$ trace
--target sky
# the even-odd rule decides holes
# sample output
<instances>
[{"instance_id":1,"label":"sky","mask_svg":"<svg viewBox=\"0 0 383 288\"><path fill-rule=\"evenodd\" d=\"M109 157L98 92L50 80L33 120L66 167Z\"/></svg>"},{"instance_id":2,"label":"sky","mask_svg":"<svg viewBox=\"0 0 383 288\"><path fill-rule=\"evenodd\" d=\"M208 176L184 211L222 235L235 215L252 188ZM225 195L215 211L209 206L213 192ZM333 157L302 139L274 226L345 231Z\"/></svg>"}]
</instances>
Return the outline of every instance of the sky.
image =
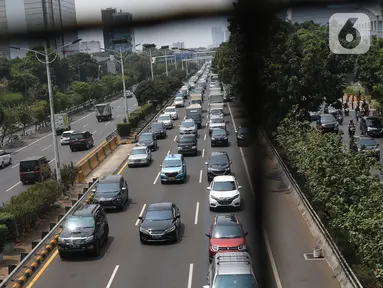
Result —
<instances>
[{"instance_id":1,"label":"sky","mask_svg":"<svg viewBox=\"0 0 383 288\"><path fill-rule=\"evenodd\" d=\"M133 14L133 18L138 18L149 15L159 15L171 12L203 7L216 8L221 8L230 7L232 1L228 0L163 0L159 1L151 0L91 0L75 0L76 7L77 21L79 23L87 21L94 21L101 22L101 9L110 8L116 8L125 12L129 12ZM184 42L186 47L192 48L195 47L206 47L212 44L212 39L211 28L218 26L227 27L227 18L216 18L203 20L173 23L145 29L135 29L135 43L154 43L159 46L168 45L172 46L173 42ZM100 41L103 47L103 38L101 29L91 31L80 31L79 36L84 41L96 40Z\"/></svg>"}]
</instances>

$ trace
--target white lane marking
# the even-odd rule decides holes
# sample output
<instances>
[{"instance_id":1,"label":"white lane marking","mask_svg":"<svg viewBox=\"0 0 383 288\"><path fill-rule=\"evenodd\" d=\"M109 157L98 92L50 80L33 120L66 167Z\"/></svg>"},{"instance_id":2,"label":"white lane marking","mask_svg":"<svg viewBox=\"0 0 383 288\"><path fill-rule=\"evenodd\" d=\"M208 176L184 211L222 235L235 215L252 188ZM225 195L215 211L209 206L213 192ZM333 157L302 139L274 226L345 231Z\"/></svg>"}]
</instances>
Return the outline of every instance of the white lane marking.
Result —
<instances>
[{"instance_id":1,"label":"white lane marking","mask_svg":"<svg viewBox=\"0 0 383 288\"><path fill-rule=\"evenodd\" d=\"M12 169L17 167L21 164L19 163L11 167Z\"/></svg>"},{"instance_id":2,"label":"white lane marking","mask_svg":"<svg viewBox=\"0 0 383 288\"><path fill-rule=\"evenodd\" d=\"M173 141L176 142L177 138L177 135L175 136Z\"/></svg>"},{"instance_id":3,"label":"white lane marking","mask_svg":"<svg viewBox=\"0 0 383 288\"><path fill-rule=\"evenodd\" d=\"M53 159L48 162L51 163L56 160L54 157Z\"/></svg>"},{"instance_id":4,"label":"white lane marking","mask_svg":"<svg viewBox=\"0 0 383 288\"><path fill-rule=\"evenodd\" d=\"M86 124L82 126L84 128L90 124Z\"/></svg>"},{"instance_id":5,"label":"white lane marking","mask_svg":"<svg viewBox=\"0 0 383 288\"><path fill-rule=\"evenodd\" d=\"M52 144L46 147L41 150L42 152L50 148L51 146L52 148Z\"/></svg>"},{"instance_id":6,"label":"white lane marking","mask_svg":"<svg viewBox=\"0 0 383 288\"><path fill-rule=\"evenodd\" d=\"M21 182L20 180L19 182L7 189L6 192L7 192L14 188L18 185L22 183Z\"/></svg>"},{"instance_id":7,"label":"white lane marking","mask_svg":"<svg viewBox=\"0 0 383 288\"><path fill-rule=\"evenodd\" d=\"M170 149L167 153L168 156L170 153Z\"/></svg>"},{"instance_id":8,"label":"white lane marking","mask_svg":"<svg viewBox=\"0 0 383 288\"><path fill-rule=\"evenodd\" d=\"M202 152L202 158L203 158L205 153L205 149L203 149Z\"/></svg>"},{"instance_id":9,"label":"white lane marking","mask_svg":"<svg viewBox=\"0 0 383 288\"><path fill-rule=\"evenodd\" d=\"M264 236L266 246L272 270L275 280L277 288L282 288L282 286L281 282L277 268L270 244L265 228L262 228ZM244 166L248 180L251 191L253 195L253 197L255 197L254 190L251 180L250 174L249 171L244 155L242 147L239 147L240 152ZM228 104L228 108L235 131L236 130L236 126L230 106L229 102Z\"/></svg>"},{"instance_id":10,"label":"white lane marking","mask_svg":"<svg viewBox=\"0 0 383 288\"><path fill-rule=\"evenodd\" d=\"M139 216L140 218L143 214L145 210L146 206L146 204L144 204L140 212ZM138 225L140 221L140 219L137 219L136 224L135 222L135 226L139 226Z\"/></svg>"},{"instance_id":11,"label":"white lane marking","mask_svg":"<svg viewBox=\"0 0 383 288\"><path fill-rule=\"evenodd\" d=\"M43 137L38 139L31 143L13 152L16 153L17 153L25 149L26 148L31 146L44 139L50 136L52 136L52 133L49 134Z\"/></svg>"},{"instance_id":12,"label":"white lane marking","mask_svg":"<svg viewBox=\"0 0 383 288\"><path fill-rule=\"evenodd\" d=\"M118 118L122 115L117 115L116 118Z\"/></svg>"},{"instance_id":13,"label":"white lane marking","mask_svg":"<svg viewBox=\"0 0 383 288\"><path fill-rule=\"evenodd\" d=\"M198 223L199 209L199 202L196 203L195 220L194 223L196 226Z\"/></svg>"},{"instance_id":14,"label":"white lane marking","mask_svg":"<svg viewBox=\"0 0 383 288\"><path fill-rule=\"evenodd\" d=\"M107 284L106 288L110 288L114 279L119 268L119 265L116 265L113 271L108 283Z\"/></svg>"},{"instance_id":15,"label":"white lane marking","mask_svg":"<svg viewBox=\"0 0 383 288\"><path fill-rule=\"evenodd\" d=\"M160 175L160 173L159 171L153 183L153 185L155 185Z\"/></svg>"},{"instance_id":16,"label":"white lane marking","mask_svg":"<svg viewBox=\"0 0 383 288\"><path fill-rule=\"evenodd\" d=\"M119 108L122 106L120 105L118 106L116 107Z\"/></svg>"},{"instance_id":17,"label":"white lane marking","mask_svg":"<svg viewBox=\"0 0 383 288\"><path fill-rule=\"evenodd\" d=\"M92 135L96 134L97 131L96 130L92 132Z\"/></svg>"},{"instance_id":18,"label":"white lane marking","mask_svg":"<svg viewBox=\"0 0 383 288\"><path fill-rule=\"evenodd\" d=\"M207 136L207 135L205 133L204 138L205 141Z\"/></svg>"},{"instance_id":19,"label":"white lane marking","mask_svg":"<svg viewBox=\"0 0 383 288\"><path fill-rule=\"evenodd\" d=\"M110 121L106 123L105 122L105 126L109 125L111 122Z\"/></svg>"},{"instance_id":20,"label":"white lane marking","mask_svg":"<svg viewBox=\"0 0 383 288\"><path fill-rule=\"evenodd\" d=\"M203 170L200 170L199 181L200 184L202 181L202 176Z\"/></svg>"},{"instance_id":21,"label":"white lane marking","mask_svg":"<svg viewBox=\"0 0 383 288\"><path fill-rule=\"evenodd\" d=\"M189 268L189 272L188 281L187 288L191 288L192 286L193 270L193 263L191 263Z\"/></svg>"}]
</instances>

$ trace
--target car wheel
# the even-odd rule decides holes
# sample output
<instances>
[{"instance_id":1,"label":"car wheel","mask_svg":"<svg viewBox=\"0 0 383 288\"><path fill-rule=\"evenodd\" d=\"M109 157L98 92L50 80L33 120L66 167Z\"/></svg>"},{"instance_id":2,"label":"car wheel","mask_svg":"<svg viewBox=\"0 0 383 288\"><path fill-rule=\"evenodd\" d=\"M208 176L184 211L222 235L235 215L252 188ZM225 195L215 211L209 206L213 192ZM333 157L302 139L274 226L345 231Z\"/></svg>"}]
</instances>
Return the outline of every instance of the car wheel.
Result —
<instances>
[{"instance_id":1,"label":"car wheel","mask_svg":"<svg viewBox=\"0 0 383 288\"><path fill-rule=\"evenodd\" d=\"M165 182L161 180L161 184L165 184Z\"/></svg>"},{"instance_id":2,"label":"car wheel","mask_svg":"<svg viewBox=\"0 0 383 288\"><path fill-rule=\"evenodd\" d=\"M28 183L26 181L22 181L22 184L25 185Z\"/></svg>"},{"instance_id":3,"label":"car wheel","mask_svg":"<svg viewBox=\"0 0 383 288\"><path fill-rule=\"evenodd\" d=\"M94 256L96 257L100 255L100 242L99 239L96 243L95 247L93 253L94 251Z\"/></svg>"},{"instance_id":4,"label":"car wheel","mask_svg":"<svg viewBox=\"0 0 383 288\"><path fill-rule=\"evenodd\" d=\"M3 161L0 166L1 169L4 169L5 165Z\"/></svg>"},{"instance_id":5,"label":"car wheel","mask_svg":"<svg viewBox=\"0 0 383 288\"><path fill-rule=\"evenodd\" d=\"M143 245L147 243L146 242L140 238L141 245L142 243Z\"/></svg>"},{"instance_id":6,"label":"car wheel","mask_svg":"<svg viewBox=\"0 0 383 288\"><path fill-rule=\"evenodd\" d=\"M179 240L179 229L178 227L175 231L175 237L174 241L176 244Z\"/></svg>"},{"instance_id":7,"label":"car wheel","mask_svg":"<svg viewBox=\"0 0 383 288\"><path fill-rule=\"evenodd\" d=\"M7 164L11 165L12 163L12 158L10 156L9 163Z\"/></svg>"},{"instance_id":8,"label":"car wheel","mask_svg":"<svg viewBox=\"0 0 383 288\"><path fill-rule=\"evenodd\" d=\"M106 225L105 234L105 239L107 242L109 235L109 227L110 226Z\"/></svg>"},{"instance_id":9,"label":"car wheel","mask_svg":"<svg viewBox=\"0 0 383 288\"><path fill-rule=\"evenodd\" d=\"M66 255L65 254L64 252L59 252L59 257L60 255L61 260L64 260Z\"/></svg>"}]
</instances>

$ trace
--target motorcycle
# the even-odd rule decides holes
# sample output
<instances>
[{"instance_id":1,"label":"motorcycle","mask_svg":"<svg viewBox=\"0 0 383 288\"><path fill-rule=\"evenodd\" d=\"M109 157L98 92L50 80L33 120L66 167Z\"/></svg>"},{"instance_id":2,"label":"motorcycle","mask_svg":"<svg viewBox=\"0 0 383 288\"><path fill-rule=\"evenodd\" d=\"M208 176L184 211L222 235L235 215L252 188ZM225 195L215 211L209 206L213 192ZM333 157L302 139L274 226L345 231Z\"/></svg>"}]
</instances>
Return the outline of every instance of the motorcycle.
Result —
<instances>
[{"instance_id":1,"label":"motorcycle","mask_svg":"<svg viewBox=\"0 0 383 288\"><path fill-rule=\"evenodd\" d=\"M347 108L344 109L345 116L349 116L349 109Z\"/></svg>"},{"instance_id":2,"label":"motorcycle","mask_svg":"<svg viewBox=\"0 0 383 288\"><path fill-rule=\"evenodd\" d=\"M351 125L353 126L349 126L348 131L349 137L353 137L355 134L356 130L355 126Z\"/></svg>"},{"instance_id":3,"label":"motorcycle","mask_svg":"<svg viewBox=\"0 0 383 288\"><path fill-rule=\"evenodd\" d=\"M343 124L343 118L339 113L337 116L337 120L340 126L341 125Z\"/></svg>"}]
</instances>

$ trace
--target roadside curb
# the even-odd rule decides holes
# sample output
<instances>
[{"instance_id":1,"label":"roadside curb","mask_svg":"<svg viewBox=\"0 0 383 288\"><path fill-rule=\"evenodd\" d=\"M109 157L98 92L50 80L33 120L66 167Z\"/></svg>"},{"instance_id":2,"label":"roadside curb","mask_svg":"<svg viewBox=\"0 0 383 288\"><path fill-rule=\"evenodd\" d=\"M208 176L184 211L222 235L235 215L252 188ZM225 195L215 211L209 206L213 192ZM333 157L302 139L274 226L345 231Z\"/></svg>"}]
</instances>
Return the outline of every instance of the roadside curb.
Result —
<instances>
[{"instance_id":1,"label":"roadside curb","mask_svg":"<svg viewBox=\"0 0 383 288\"><path fill-rule=\"evenodd\" d=\"M16 282L12 287L15 288L21 288L38 269L40 266L56 247L58 243L59 234L56 234L45 246L45 248L35 255L35 259L30 262L30 264L25 270L22 276L21 276L16 280L13 281Z\"/></svg>"}]
</instances>

